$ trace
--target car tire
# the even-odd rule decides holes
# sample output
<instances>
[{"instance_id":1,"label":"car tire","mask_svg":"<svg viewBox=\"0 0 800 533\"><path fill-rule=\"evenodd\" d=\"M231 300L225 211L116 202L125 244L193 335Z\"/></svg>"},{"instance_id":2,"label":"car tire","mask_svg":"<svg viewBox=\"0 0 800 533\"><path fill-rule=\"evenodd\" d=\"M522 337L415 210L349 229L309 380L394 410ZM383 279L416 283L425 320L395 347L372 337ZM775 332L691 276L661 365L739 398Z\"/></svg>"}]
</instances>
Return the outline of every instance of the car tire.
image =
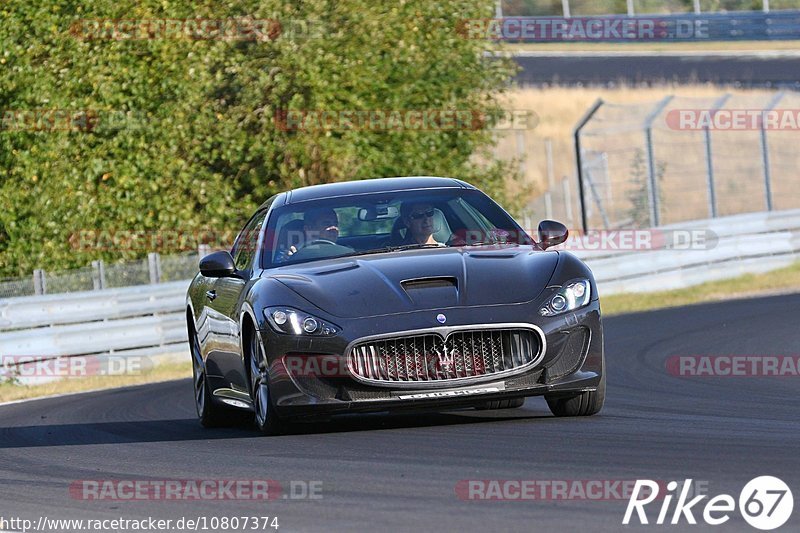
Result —
<instances>
[{"instance_id":1,"label":"car tire","mask_svg":"<svg viewBox=\"0 0 800 533\"><path fill-rule=\"evenodd\" d=\"M606 376L604 371L600 381L595 391L588 391L572 396L567 397L561 396L545 396L546 401L552 413L556 416L560 417L583 416L590 416L596 414L602 409L605 400L606 382Z\"/></svg>"},{"instance_id":2,"label":"car tire","mask_svg":"<svg viewBox=\"0 0 800 533\"><path fill-rule=\"evenodd\" d=\"M199 421L202 426L207 428L218 427L228 425L237 413L216 404L212 399L205 369L205 364L202 358L198 338L191 321L188 326L191 357L192 357L193 381L195 406Z\"/></svg>"},{"instance_id":3,"label":"car tire","mask_svg":"<svg viewBox=\"0 0 800 533\"><path fill-rule=\"evenodd\" d=\"M511 409L523 407L526 398L513 398L513 399L489 401L475 406L476 411L477 410Z\"/></svg>"},{"instance_id":4,"label":"car tire","mask_svg":"<svg viewBox=\"0 0 800 533\"><path fill-rule=\"evenodd\" d=\"M269 379L267 363L263 346L257 333L253 331L250 336L249 343L249 364L250 384L251 388L250 392L254 410L254 421L257 428L263 435L280 435L286 431L286 423L277 414L272 397L269 390Z\"/></svg>"}]
</instances>

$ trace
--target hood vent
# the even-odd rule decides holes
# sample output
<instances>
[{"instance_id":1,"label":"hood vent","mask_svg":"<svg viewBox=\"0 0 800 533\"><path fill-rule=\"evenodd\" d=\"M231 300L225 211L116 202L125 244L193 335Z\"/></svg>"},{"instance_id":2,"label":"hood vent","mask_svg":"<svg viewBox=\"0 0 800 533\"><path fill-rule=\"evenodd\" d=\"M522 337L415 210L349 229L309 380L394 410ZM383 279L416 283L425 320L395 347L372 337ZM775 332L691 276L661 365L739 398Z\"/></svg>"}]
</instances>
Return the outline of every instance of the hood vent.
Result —
<instances>
[{"instance_id":1,"label":"hood vent","mask_svg":"<svg viewBox=\"0 0 800 533\"><path fill-rule=\"evenodd\" d=\"M403 289L407 291L412 290L443 288L457 288L457 279L454 277L430 277L428 278L422 278L407 280L401 282Z\"/></svg>"},{"instance_id":2,"label":"hood vent","mask_svg":"<svg viewBox=\"0 0 800 533\"><path fill-rule=\"evenodd\" d=\"M457 279L454 277L428 277L402 281L401 286L417 308L437 308L454 306L459 304L459 295Z\"/></svg>"}]
</instances>

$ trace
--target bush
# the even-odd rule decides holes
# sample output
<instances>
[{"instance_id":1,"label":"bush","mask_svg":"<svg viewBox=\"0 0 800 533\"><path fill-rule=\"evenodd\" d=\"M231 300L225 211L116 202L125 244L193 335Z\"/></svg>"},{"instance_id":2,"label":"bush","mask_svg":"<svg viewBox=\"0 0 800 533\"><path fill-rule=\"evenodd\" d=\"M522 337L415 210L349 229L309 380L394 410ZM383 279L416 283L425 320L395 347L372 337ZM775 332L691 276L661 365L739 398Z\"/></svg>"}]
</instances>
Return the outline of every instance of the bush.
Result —
<instances>
[{"instance_id":1,"label":"bush","mask_svg":"<svg viewBox=\"0 0 800 533\"><path fill-rule=\"evenodd\" d=\"M45 3L26 0L7 0L0 8L0 200L0 276L27 275L35 268L54 270L85 265L94 259L129 259L144 256L147 250L75 250L74 235L90 230L183 231L238 229L256 206L276 192L308 184L396 175L447 175L463 178L502 198L503 180L513 171L504 164L475 165L492 140L488 129L445 131L286 130L276 127L275 115L287 110L387 110L470 109L495 118L500 112L496 99L514 71L509 61L484 58L485 41L462 39L455 30L460 19L493 16L493 0L381 2L366 0L314 0L290 2L243 0L220 2L189 0L55 0ZM258 41L175 39L89 39L80 19L242 18L277 19L291 32ZM20 129L21 112L38 110L66 110L78 114L78 127L65 131ZM306 23L311 31L296 33Z\"/></svg>"}]
</instances>

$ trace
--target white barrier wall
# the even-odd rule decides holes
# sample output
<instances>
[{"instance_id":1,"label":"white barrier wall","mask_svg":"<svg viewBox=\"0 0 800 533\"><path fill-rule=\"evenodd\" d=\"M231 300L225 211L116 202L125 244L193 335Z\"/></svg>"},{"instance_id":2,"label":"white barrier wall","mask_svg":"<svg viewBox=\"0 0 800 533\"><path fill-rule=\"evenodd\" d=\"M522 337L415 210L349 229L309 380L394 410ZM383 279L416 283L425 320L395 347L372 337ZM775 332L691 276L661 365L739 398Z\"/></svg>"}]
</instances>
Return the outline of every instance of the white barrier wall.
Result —
<instances>
[{"instance_id":1,"label":"white barrier wall","mask_svg":"<svg viewBox=\"0 0 800 533\"><path fill-rule=\"evenodd\" d=\"M186 349L186 331L184 315L185 295L189 280L178 282L87 292L25 297L0 300L0 356L30 356L43 358L100 353L161 353L173 346L178 352ZM673 248L626 250L611 249L580 250L581 245L567 245L591 267L598 283L600 295L628 292L644 292L686 287L713 280L728 278L751 272L763 272L786 266L800 259L800 210L740 215L659 228L653 232L668 235L672 232L703 231L718 238L714 246L698 249L677 249Z\"/></svg>"}]
</instances>

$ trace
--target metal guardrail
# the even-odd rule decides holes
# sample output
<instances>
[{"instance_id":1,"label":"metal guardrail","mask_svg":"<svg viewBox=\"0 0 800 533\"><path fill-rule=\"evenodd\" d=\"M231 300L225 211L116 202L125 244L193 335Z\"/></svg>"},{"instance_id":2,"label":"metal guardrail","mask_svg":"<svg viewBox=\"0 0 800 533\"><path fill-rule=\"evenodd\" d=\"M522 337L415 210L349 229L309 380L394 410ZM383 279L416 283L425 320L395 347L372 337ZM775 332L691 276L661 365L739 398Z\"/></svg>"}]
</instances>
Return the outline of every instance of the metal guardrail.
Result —
<instances>
[{"instance_id":1,"label":"metal guardrail","mask_svg":"<svg viewBox=\"0 0 800 533\"><path fill-rule=\"evenodd\" d=\"M0 331L95 322L151 315L174 313L181 310L189 282L186 280L150 286L135 286L123 288L39 296L30 296L0 300ZM1 340L7 333L2 333Z\"/></svg>"},{"instance_id":2,"label":"metal guardrail","mask_svg":"<svg viewBox=\"0 0 800 533\"><path fill-rule=\"evenodd\" d=\"M624 21L654 21L656 31L652 36L640 37L640 41L698 42L721 41L785 40L800 40L800 11L796 10L765 12L690 13L670 14L607 15L582 18L619 20ZM555 39L553 35L547 33L530 36L523 32L513 32L507 40L513 42L537 43L558 40L577 42L599 40L584 30L567 38ZM563 27L568 31L575 19L558 17L504 17L508 21L512 21L516 30L518 22L547 19L564 21ZM617 37L613 35L603 35L602 42L630 42L631 38Z\"/></svg>"},{"instance_id":3,"label":"metal guardrail","mask_svg":"<svg viewBox=\"0 0 800 533\"><path fill-rule=\"evenodd\" d=\"M647 250L582 250L576 252L592 269L601 294L615 294L629 292L649 292L690 287L701 283L735 277L742 274L764 272L784 267L800 260L800 210L745 214L660 227L656 231L663 234L699 230L714 237L714 247L689 249L666 248Z\"/></svg>"},{"instance_id":4,"label":"metal guardrail","mask_svg":"<svg viewBox=\"0 0 800 533\"><path fill-rule=\"evenodd\" d=\"M15 298L0 300L0 356L30 356L43 359L65 356L109 353L138 355L186 350L186 331L183 307L188 280L179 282L78 293ZM667 248L643 251L625 250L575 251L593 270L602 296L622 292L638 292L685 287L712 280L736 276L748 272L761 272L787 265L800 259L800 210L740 215L662 227L658 231L703 229L717 236L716 246L707 250L679 250Z\"/></svg>"}]
</instances>

